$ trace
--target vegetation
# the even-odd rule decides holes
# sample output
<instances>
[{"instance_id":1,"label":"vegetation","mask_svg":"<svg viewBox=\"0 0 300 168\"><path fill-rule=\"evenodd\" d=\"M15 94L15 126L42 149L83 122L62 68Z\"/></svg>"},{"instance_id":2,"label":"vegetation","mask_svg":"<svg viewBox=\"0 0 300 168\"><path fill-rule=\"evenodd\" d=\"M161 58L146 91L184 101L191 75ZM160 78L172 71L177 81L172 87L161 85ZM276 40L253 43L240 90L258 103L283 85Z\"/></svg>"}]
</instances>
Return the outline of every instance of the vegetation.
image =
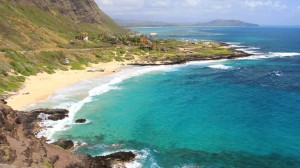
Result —
<instances>
[{"instance_id":1,"label":"vegetation","mask_svg":"<svg viewBox=\"0 0 300 168\"><path fill-rule=\"evenodd\" d=\"M24 53L13 51L8 52L4 55L0 55L0 80L1 78L0 87L0 95L7 91L12 91L20 87L25 80L25 76L35 75L38 73L45 72L51 74L58 70L67 70L72 69L77 70L81 70L90 63L106 62L110 62L114 58L108 58L104 56L97 49L90 51L79 51L75 54L71 51L52 51L30 52ZM66 63L66 59L70 61L70 63Z\"/></svg>"},{"instance_id":2,"label":"vegetation","mask_svg":"<svg viewBox=\"0 0 300 168\"><path fill-rule=\"evenodd\" d=\"M77 22L55 10L46 11L40 8L33 6L27 6L17 5L14 3L7 1L3 1L0 4L1 17L0 15L0 52L12 49L26 51L36 50L42 48L58 48L56 47L65 48L84 48L101 46L106 44L97 39L99 34L124 34L126 31L113 23L106 22L106 25L83 22ZM83 32L87 32L92 40L88 42L83 42L79 40L76 41L74 46L69 44L70 40L75 40L76 36ZM103 18L105 21L109 20L105 14L103 14Z\"/></svg>"},{"instance_id":3,"label":"vegetation","mask_svg":"<svg viewBox=\"0 0 300 168\"><path fill-rule=\"evenodd\" d=\"M53 168L52 164L47 161L46 161L43 163L46 168Z\"/></svg>"},{"instance_id":4,"label":"vegetation","mask_svg":"<svg viewBox=\"0 0 300 168\"><path fill-rule=\"evenodd\" d=\"M126 31L115 24L104 14L100 14L104 21L105 19L105 24L85 22L76 22L66 15L54 10L44 10L34 5L22 6L7 0L0 1L0 73L0 96L7 92L12 91L20 87L25 80L25 77L38 74L43 72L51 74L58 70L83 70L91 63L118 61L118 62L129 61L132 63L151 64L158 64L161 62L169 62L191 58L198 58L209 57L219 55L228 55L233 54L232 50L222 47L219 43L209 42L200 42L169 40L156 40L143 35L139 36ZM89 40L83 40L83 35L88 35Z\"/></svg>"},{"instance_id":5,"label":"vegetation","mask_svg":"<svg viewBox=\"0 0 300 168\"><path fill-rule=\"evenodd\" d=\"M30 51L26 52L22 51L6 50L5 54L0 54L0 76L1 80L0 87L0 95L7 91L11 91L20 87L26 76L29 76L44 72L51 74L58 70L82 70L91 63L118 61L118 62L129 61L133 63L141 63L145 64L150 63L152 64L158 61L167 62L191 58L209 57L219 55L229 55L234 53L230 49L222 47L219 43L211 42L189 42L173 40L152 40L152 46L146 49L142 47L148 45L139 41L145 36L137 37L122 36L122 38L116 37L116 45L111 47L87 49L58 49L50 51Z\"/></svg>"}]
</instances>

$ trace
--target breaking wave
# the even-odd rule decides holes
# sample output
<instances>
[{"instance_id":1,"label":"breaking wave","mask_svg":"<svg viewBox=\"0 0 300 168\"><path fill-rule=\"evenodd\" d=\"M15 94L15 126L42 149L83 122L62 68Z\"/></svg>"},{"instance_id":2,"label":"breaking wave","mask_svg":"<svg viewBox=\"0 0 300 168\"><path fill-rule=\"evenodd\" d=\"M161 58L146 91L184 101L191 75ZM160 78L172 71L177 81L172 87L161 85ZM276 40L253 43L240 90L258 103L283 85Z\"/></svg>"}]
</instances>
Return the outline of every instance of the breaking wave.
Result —
<instances>
[{"instance_id":1,"label":"breaking wave","mask_svg":"<svg viewBox=\"0 0 300 168\"><path fill-rule=\"evenodd\" d=\"M148 73L155 72L165 72L172 71L176 70L176 66L157 66L153 67L134 67L131 69L127 71L122 71L116 74L114 74L112 79L105 83L103 83L96 87L88 91L88 96L83 99L80 101L70 102L55 106L58 107L63 107L68 109L69 111L69 117L64 119L65 120L56 121L44 120L40 123L42 128L46 128L40 131L37 135L38 138L43 137L45 137L51 141L52 142L56 140L53 137L54 133L58 131L69 129L74 123L74 118L77 112L86 104L90 102L94 101L93 97L106 93L113 90L118 90L122 89L116 85L121 83L125 80L142 75Z\"/></svg>"},{"instance_id":2,"label":"breaking wave","mask_svg":"<svg viewBox=\"0 0 300 168\"><path fill-rule=\"evenodd\" d=\"M223 69L224 70L231 69L234 67L224 65L222 64L218 64L216 65L212 65L208 66L209 68L218 69Z\"/></svg>"}]
</instances>

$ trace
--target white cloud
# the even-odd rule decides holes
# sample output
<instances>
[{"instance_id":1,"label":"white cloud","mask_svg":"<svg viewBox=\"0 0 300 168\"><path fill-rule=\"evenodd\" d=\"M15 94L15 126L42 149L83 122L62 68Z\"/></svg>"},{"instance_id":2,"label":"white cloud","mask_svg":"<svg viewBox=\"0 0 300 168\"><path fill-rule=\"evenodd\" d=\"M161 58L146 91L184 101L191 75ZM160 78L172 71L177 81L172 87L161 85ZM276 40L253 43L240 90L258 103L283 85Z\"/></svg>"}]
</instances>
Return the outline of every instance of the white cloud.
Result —
<instances>
[{"instance_id":1,"label":"white cloud","mask_svg":"<svg viewBox=\"0 0 300 168\"><path fill-rule=\"evenodd\" d=\"M256 23L273 22L277 24L279 18L285 16L284 23L288 18L295 17L289 20L300 20L299 16L295 16L291 14L292 10L285 10L288 9L300 10L299 0L96 0L99 5L106 13L115 18L151 21L190 22L199 21L208 21L214 19L237 19Z\"/></svg>"},{"instance_id":2,"label":"white cloud","mask_svg":"<svg viewBox=\"0 0 300 168\"><path fill-rule=\"evenodd\" d=\"M282 2L286 0L225 0L170 0L96 0L99 4L107 9L115 11L125 11L132 10L139 11L143 12L150 9L153 10L168 8L169 11L173 9L173 10L178 9L187 10L187 12L191 8L196 8L202 11L219 10L228 10L232 8L238 9L242 9L244 8L252 10L261 9L282 10L288 7ZM215 11L218 12L220 11Z\"/></svg>"},{"instance_id":3,"label":"white cloud","mask_svg":"<svg viewBox=\"0 0 300 168\"><path fill-rule=\"evenodd\" d=\"M113 7L121 8L122 7L129 7L133 8L137 6L142 6L140 5L144 4L144 0L96 0L96 2L102 6Z\"/></svg>"},{"instance_id":4,"label":"white cloud","mask_svg":"<svg viewBox=\"0 0 300 168\"><path fill-rule=\"evenodd\" d=\"M153 7L153 6L156 7L167 7L171 4L173 3L169 0L161 0L159 1L149 1L151 2L147 1L147 2L149 5Z\"/></svg>"},{"instance_id":5,"label":"white cloud","mask_svg":"<svg viewBox=\"0 0 300 168\"><path fill-rule=\"evenodd\" d=\"M280 10L285 9L288 7L280 1L268 0L246 0L244 4L252 9L260 8L271 9L278 9Z\"/></svg>"},{"instance_id":6,"label":"white cloud","mask_svg":"<svg viewBox=\"0 0 300 168\"><path fill-rule=\"evenodd\" d=\"M184 2L190 6L194 6L194 7L198 5L199 1L197 0L184 0Z\"/></svg>"}]
</instances>

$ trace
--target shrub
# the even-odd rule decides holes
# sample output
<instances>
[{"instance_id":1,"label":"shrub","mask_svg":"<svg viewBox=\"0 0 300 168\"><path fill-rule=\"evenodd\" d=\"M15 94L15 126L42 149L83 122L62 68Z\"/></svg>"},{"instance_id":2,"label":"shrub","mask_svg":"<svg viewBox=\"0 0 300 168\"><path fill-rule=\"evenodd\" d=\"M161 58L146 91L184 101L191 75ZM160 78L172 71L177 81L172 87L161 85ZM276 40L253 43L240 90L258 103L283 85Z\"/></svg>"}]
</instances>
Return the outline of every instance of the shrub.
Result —
<instances>
[{"instance_id":1,"label":"shrub","mask_svg":"<svg viewBox=\"0 0 300 168\"><path fill-rule=\"evenodd\" d=\"M77 62L73 62L72 64L71 62L71 70L81 70L85 69L81 63Z\"/></svg>"}]
</instances>

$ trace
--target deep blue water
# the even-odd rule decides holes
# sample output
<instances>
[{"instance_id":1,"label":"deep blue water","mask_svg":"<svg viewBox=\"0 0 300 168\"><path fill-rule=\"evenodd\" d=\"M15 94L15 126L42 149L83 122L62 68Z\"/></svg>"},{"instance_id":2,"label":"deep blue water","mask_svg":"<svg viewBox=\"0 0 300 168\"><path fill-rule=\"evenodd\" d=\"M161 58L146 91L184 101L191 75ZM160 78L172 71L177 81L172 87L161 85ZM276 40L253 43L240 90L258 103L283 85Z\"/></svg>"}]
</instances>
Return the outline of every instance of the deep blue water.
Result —
<instances>
[{"instance_id":1,"label":"deep blue water","mask_svg":"<svg viewBox=\"0 0 300 168\"><path fill-rule=\"evenodd\" d=\"M154 70L119 81L110 83L108 87L113 87L108 92L93 94L90 98L75 115L74 119L87 118L91 123L84 125L73 125L71 129L56 132L54 138L68 138L78 141L87 142L86 146L79 147L77 151L94 155L121 150L134 150L140 154L138 161L145 167L228 167L289 167L293 168L300 167L300 27L258 27L252 28L230 27L223 28L211 27L165 27L163 28L137 28L133 30L145 33L156 32L160 35L156 38L171 38L167 35L175 34L177 39L184 39L211 40L227 42L241 46L245 46L244 50L261 54L247 59L204 62L196 62L178 66L158 67Z\"/></svg>"}]
</instances>

